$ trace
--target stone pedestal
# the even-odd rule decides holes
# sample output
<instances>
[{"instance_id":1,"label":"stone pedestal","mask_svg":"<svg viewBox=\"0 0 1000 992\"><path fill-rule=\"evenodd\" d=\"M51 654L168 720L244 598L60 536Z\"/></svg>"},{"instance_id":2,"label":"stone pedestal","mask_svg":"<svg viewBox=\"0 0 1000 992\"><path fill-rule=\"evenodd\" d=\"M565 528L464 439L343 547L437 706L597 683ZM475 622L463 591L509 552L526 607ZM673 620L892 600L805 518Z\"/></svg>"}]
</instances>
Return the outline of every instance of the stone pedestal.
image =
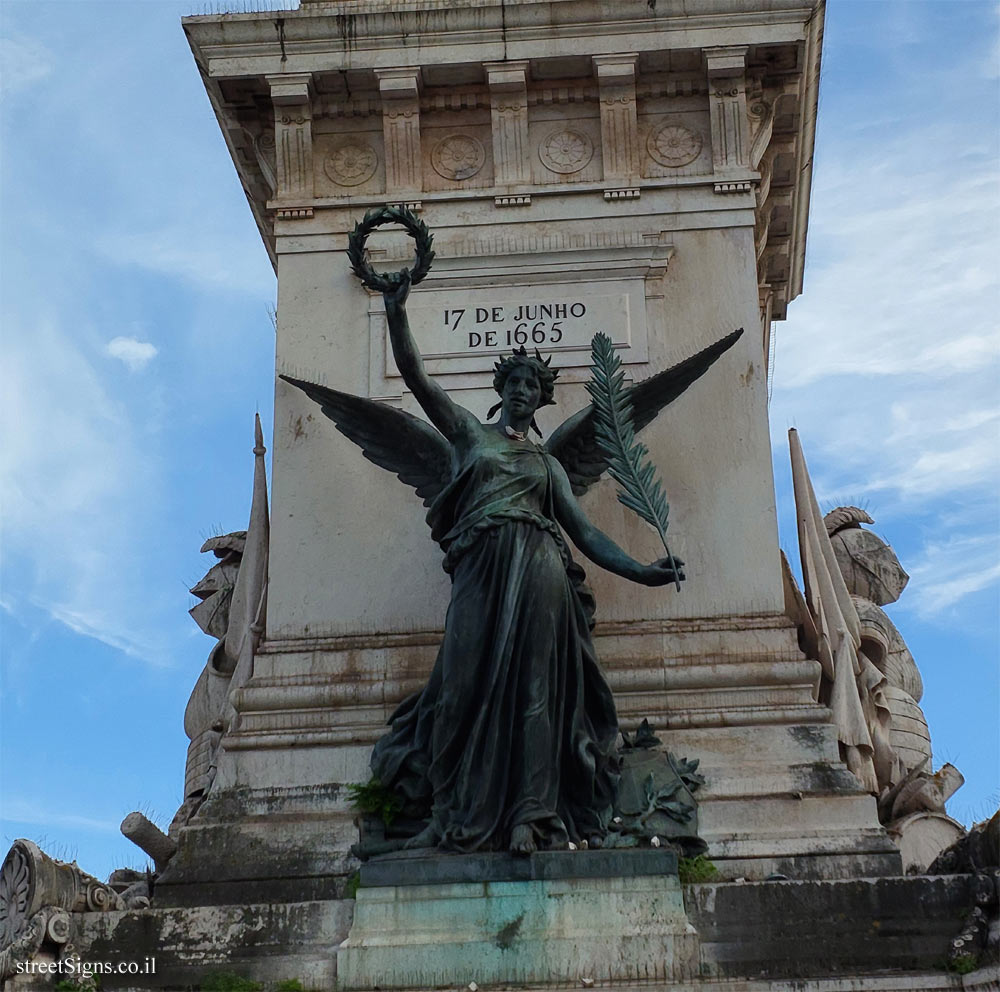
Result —
<instances>
[{"instance_id":1,"label":"stone pedestal","mask_svg":"<svg viewBox=\"0 0 1000 992\"><path fill-rule=\"evenodd\" d=\"M699 946L696 930L686 920L674 854L664 851L618 852L544 852L519 860L508 855L440 857L375 864L362 870L351 931L337 953L337 987L344 990L482 985L517 985L637 980L680 981L698 976Z\"/></svg>"}]
</instances>

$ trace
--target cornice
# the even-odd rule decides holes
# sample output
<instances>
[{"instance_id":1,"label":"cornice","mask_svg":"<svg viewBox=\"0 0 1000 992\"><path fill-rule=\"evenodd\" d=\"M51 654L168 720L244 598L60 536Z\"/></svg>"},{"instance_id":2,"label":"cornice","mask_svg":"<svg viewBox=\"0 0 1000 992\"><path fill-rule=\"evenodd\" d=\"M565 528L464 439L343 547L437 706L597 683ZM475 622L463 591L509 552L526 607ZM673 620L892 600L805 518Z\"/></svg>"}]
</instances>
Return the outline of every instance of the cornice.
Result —
<instances>
[{"instance_id":1,"label":"cornice","mask_svg":"<svg viewBox=\"0 0 1000 992\"><path fill-rule=\"evenodd\" d=\"M724 44L739 45L777 44L804 41L804 28L820 0L772 0L765 11L757 4L724 0L700 0L696 13L669 4L661 10L644 0L617 0L601 3L590 0L488 0L464 7L436 0L412 0L408 3L369 0L363 3L306 3L299 10L249 14L201 15L184 18L181 23L210 75L223 78L251 73L322 72L337 68L360 69L384 66L448 64L459 62L576 57L580 52L580 38L589 38L588 55L614 54L625 46L640 53Z\"/></svg>"}]
</instances>

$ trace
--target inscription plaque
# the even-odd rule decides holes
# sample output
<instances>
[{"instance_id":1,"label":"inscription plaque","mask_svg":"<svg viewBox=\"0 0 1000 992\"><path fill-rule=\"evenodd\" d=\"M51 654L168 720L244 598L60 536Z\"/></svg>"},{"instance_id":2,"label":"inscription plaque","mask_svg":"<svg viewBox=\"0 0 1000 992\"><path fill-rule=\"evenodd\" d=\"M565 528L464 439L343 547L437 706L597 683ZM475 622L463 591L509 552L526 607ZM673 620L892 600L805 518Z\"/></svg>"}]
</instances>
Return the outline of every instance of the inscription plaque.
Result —
<instances>
[{"instance_id":1,"label":"inscription plaque","mask_svg":"<svg viewBox=\"0 0 1000 992\"><path fill-rule=\"evenodd\" d=\"M425 304L422 295L409 306L410 323L426 357L445 358L505 352L520 346L552 352L589 348L594 333L618 327L619 332L629 324L629 296L624 293L590 295L574 294L539 294L536 289L524 295L502 298L488 292L440 293L441 303Z\"/></svg>"}]
</instances>

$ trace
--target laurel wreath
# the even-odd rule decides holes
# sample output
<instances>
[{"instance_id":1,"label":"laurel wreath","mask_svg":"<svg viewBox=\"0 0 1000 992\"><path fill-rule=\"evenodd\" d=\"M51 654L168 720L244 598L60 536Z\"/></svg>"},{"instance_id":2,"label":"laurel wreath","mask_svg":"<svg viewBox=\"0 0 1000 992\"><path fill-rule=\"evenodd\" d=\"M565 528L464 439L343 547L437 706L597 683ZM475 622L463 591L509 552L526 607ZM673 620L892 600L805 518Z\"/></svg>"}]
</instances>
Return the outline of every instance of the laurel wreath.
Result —
<instances>
[{"instance_id":1,"label":"laurel wreath","mask_svg":"<svg viewBox=\"0 0 1000 992\"><path fill-rule=\"evenodd\" d=\"M354 272L366 287L382 293L390 293L400 288L408 272L411 285L415 285L424 279L428 273L435 254L432 248L433 238L424 222L420 220L406 207L385 205L368 211L350 234L347 254ZM403 268L396 272L380 273L373 269L368 259L365 246L367 238L374 229L387 224L400 224L415 241L415 263L412 269Z\"/></svg>"}]
</instances>

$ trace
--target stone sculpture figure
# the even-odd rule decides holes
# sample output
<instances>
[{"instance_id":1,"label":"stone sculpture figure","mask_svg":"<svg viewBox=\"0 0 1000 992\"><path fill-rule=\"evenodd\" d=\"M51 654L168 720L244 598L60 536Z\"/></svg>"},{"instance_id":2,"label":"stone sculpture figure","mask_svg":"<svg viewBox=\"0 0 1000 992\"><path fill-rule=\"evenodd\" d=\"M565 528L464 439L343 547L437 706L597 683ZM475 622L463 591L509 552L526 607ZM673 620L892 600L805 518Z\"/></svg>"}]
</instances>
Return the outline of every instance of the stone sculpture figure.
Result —
<instances>
[{"instance_id":1,"label":"stone sculpture figure","mask_svg":"<svg viewBox=\"0 0 1000 992\"><path fill-rule=\"evenodd\" d=\"M257 414L254 427L254 469L252 497L248 529L210 538L202 545L201 552L212 551L219 560L190 591L201 601L189 611L202 630L218 639L194 687L185 712L184 728L190 740L185 771L184 800L169 827L172 836L195 816L213 786L219 749L225 731L235 723L232 694L250 678L254 653L262 633L266 607L266 573L269 532L266 476L262 427Z\"/></svg>"},{"instance_id":2,"label":"stone sculpture figure","mask_svg":"<svg viewBox=\"0 0 1000 992\"><path fill-rule=\"evenodd\" d=\"M903 638L881 606L897 600L909 579L889 544L860 525L874 520L860 507L839 507L821 516L796 430L789 431L804 591L800 591L785 559L786 611L799 625L801 645L808 656L819 661L822 671L820 699L830 707L844 761L867 790L877 797L879 818L900 848L907 871L921 871L964 830L945 813L945 802L965 780L949 762L932 774L930 738L919 702L923 689L920 674Z\"/></svg>"},{"instance_id":3,"label":"stone sculpture figure","mask_svg":"<svg viewBox=\"0 0 1000 992\"><path fill-rule=\"evenodd\" d=\"M876 534L861 525L875 523L865 510L849 506L834 508L823 518L836 560L859 617L862 652L887 680L883 692L890 718L889 741L906 775L880 795L880 816L889 826L919 811L944 814L944 803L964 781L958 770L948 763L932 775L932 753L929 729L920 704L924 686L915 661L898 629L882 607L897 601L909 579L892 548ZM936 826L943 839L951 837L950 829L942 831L941 821Z\"/></svg>"},{"instance_id":4,"label":"stone sculpture figure","mask_svg":"<svg viewBox=\"0 0 1000 992\"><path fill-rule=\"evenodd\" d=\"M495 366L494 387L499 394L500 421L487 424L458 404L428 375L408 325L405 306L412 275L405 270L381 281L393 354L400 372L431 423L373 401L283 376L311 396L345 436L361 446L366 457L414 487L429 508L427 519L453 584L444 637L427 686L401 704L391 719L391 730L375 745L371 765L375 777L403 801L403 816L419 825L404 846L459 851L506 849L522 854L583 841L601 843L610 816L618 779L617 720L612 694L598 665L590 635L594 602L561 530L595 563L634 582L660 587L684 578L680 559L640 564L591 523L575 500L608 466L594 440L588 407L570 418L541 446L528 439L538 407L552 403L557 371L522 348ZM643 382L631 390L636 429L646 425L736 341L738 331L682 363Z\"/></svg>"}]
</instances>

